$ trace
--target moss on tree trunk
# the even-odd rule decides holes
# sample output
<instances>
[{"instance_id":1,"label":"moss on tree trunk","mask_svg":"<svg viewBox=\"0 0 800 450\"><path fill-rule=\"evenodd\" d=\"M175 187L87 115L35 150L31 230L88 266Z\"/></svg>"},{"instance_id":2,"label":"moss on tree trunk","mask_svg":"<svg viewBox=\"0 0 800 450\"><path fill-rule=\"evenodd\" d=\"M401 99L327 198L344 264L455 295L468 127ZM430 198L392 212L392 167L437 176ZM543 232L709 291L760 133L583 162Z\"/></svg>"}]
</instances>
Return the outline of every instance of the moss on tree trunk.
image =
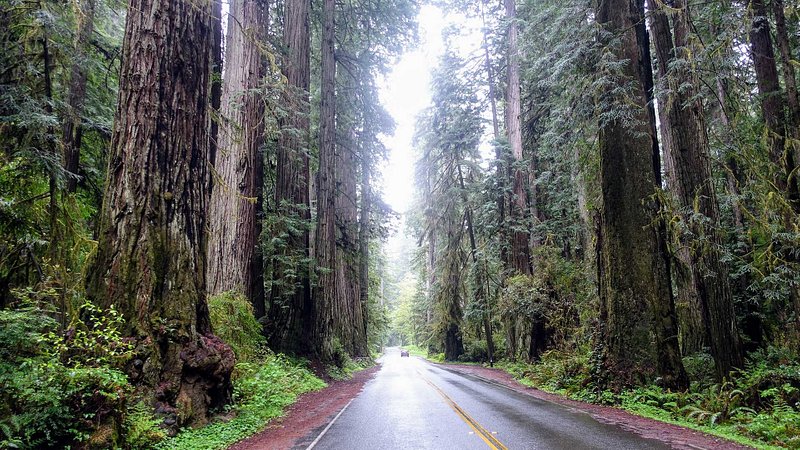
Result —
<instances>
[{"instance_id":1,"label":"moss on tree trunk","mask_svg":"<svg viewBox=\"0 0 800 450\"><path fill-rule=\"evenodd\" d=\"M208 116L211 27L211 2L185 0L132 0L130 4L123 46L119 101L112 137L97 252L88 268L87 295L102 307L115 306L127 320L126 333L136 341L136 355L127 368L131 380L168 420L166 424L189 425L205 423L210 410L223 406L231 397L230 375L234 362L232 350L212 334L206 300L205 251L206 178L209 143Z\"/></svg>"}]
</instances>

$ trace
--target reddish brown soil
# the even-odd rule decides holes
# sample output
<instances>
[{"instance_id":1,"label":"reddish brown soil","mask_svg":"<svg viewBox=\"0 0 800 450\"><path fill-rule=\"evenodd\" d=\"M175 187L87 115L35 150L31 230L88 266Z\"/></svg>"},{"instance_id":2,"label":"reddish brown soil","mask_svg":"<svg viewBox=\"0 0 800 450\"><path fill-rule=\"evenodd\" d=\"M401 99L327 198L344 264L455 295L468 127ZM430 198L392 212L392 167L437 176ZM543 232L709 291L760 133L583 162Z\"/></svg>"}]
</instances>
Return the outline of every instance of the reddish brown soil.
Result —
<instances>
[{"instance_id":1,"label":"reddish brown soil","mask_svg":"<svg viewBox=\"0 0 800 450\"><path fill-rule=\"evenodd\" d=\"M732 450L749 449L749 447L726 440L697 431L638 416L614 407L589 404L568 399L559 395L547 393L537 389L524 386L515 380L507 373L501 370L479 366L465 365L439 364L439 366L452 370L473 375L504 386L517 392L544 400L564 405L579 411L587 413L600 422L612 424L633 432L643 437L655 439L669 444L675 449L717 449Z\"/></svg>"},{"instance_id":2,"label":"reddish brown soil","mask_svg":"<svg viewBox=\"0 0 800 450\"><path fill-rule=\"evenodd\" d=\"M321 390L304 394L299 397L297 402L290 406L283 417L273 421L261 432L233 445L229 450L270 450L304 448L311 442L302 442L304 437L317 435L311 433L316 429L321 429L352 399L360 393L364 385L368 381L376 374L381 366L377 365L371 368L355 373L352 379L343 381L328 381L329 386Z\"/></svg>"}]
</instances>

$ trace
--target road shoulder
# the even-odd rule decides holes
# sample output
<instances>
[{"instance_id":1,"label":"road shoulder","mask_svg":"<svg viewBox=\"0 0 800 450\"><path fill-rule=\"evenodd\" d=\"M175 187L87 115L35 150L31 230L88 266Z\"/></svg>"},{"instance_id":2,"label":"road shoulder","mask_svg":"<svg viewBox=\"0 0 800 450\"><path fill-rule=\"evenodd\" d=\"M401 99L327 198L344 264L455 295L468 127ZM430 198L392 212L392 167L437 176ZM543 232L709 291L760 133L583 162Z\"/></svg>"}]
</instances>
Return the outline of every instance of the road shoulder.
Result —
<instances>
[{"instance_id":1,"label":"road shoulder","mask_svg":"<svg viewBox=\"0 0 800 450\"><path fill-rule=\"evenodd\" d=\"M340 381L330 381L328 387L318 391L310 392L301 395L295 403L286 409L284 416L272 422L261 432L231 446L228 450L249 450L305 448L303 439L317 434L312 432L318 429L320 430L346 405L361 392L364 386L380 369L380 363L374 366L354 373L352 379Z\"/></svg>"},{"instance_id":2,"label":"road shoulder","mask_svg":"<svg viewBox=\"0 0 800 450\"><path fill-rule=\"evenodd\" d=\"M512 376L503 370L475 365L449 364L436 363L438 367L479 378L487 382L504 387L518 393L565 406L588 414L601 423L612 424L635 433L645 438L658 440L669 444L678 449L709 449L732 450L749 449L749 447L698 431L659 421L635 415L629 412L614 407L585 403L525 386L516 381Z\"/></svg>"}]
</instances>

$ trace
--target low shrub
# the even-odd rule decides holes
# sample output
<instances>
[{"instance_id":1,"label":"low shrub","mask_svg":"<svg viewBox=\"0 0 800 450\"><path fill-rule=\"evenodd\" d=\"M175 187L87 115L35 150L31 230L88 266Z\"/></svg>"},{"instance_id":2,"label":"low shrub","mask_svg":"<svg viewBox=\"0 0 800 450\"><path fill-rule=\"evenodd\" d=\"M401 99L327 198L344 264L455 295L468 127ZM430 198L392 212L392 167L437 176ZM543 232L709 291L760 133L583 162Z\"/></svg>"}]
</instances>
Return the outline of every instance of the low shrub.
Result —
<instances>
[{"instance_id":1,"label":"low shrub","mask_svg":"<svg viewBox=\"0 0 800 450\"><path fill-rule=\"evenodd\" d=\"M226 292L209 298L209 312L214 333L232 347L238 362L254 362L266 346L266 340L262 332L262 326L254 316L252 304L244 295L234 292Z\"/></svg>"},{"instance_id":2,"label":"low shrub","mask_svg":"<svg viewBox=\"0 0 800 450\"><path fill-rule=\"evenodd\" d=\"M162 442L157 448L164 449L210 450L226 448L230 445L259 431L272 419L281 415L284 408L294 402L299 394L325 387L325 383L310 372L302 361L290 359L282 355L266 354L261 361L240 363L236 366L239 375L234 387L234 402L229 413L235 417L216 421L202 428L191 430L184 430L175 437Z\"/></svg>"},{"instance_id":3,"label":"low shrub","mask_svg":"<svg viewBox=\"0 0 800 450\"><path fill-rule=\"evenodd\" d=\"M119 424L132 388L120 367L130 355L130 345L121 338L118 331L121 320L115 310L102 311L89 304L85 304L66 332L60 332L56 322L43 311L35 307L0 311L0 431L2 435L0 447L19 447L40 448L67 447L79 444L98 447L110 446L119 440Z\"/></svg>"},{"instance_id":4,"label":"low shrub","mask_svg":"<svg viewBox=\"0 0 800 450\"><path fill-rule=\"evenodd\" d=\"M596 390L589 381L589 353L580 351L571 353L551 351L544 354L537 364L503 361L498 365L524 384L552 392L564 394L575 399L603 404L615 404L637 414L698 429L751 445L764 447L775 446L800 450L800 363L794 351L777 348L769 348L750 354L746 368L737 373L728 381L709 382L708 366L713 367L713 360L706 354L695 355L688 360L687 369L697 377L688 392L673 392L657 386L644 386L618 393Z\"/></svg>"}]
</instances>

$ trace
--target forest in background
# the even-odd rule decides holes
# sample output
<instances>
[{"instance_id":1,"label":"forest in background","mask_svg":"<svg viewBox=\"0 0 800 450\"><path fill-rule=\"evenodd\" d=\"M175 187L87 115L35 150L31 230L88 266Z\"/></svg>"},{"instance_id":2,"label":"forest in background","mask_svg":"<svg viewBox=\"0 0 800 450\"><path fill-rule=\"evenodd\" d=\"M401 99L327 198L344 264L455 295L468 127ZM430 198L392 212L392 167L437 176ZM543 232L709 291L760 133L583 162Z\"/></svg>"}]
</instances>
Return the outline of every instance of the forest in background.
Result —
<instances>
[{"instance_id":1,"label":"forest in background","mask_svg":"<svg viewBox=\"0 0 800 450\"><path fill-rule=\"evenodd\" d=\"M342 377L391 342L418 346L441 360L497 363L529 383L590 401L615 403L665 420L691 422L772 445L800 447L800 259L798 164L800 112L795 73L800 26L799 5L778 0L703 2L644 0L436 1L482 22L483 47L471 56L457 52L458 29L445 32L446 49L432 76L432 105L417 119L415 205L405 219L416 248L405 258L413 268L387 269L382 247L396 215L380 198L380 167L388 155L380 136L391 135L394 123L379 101L378 82L402 53L416 43L416 0L235 0L107 1L8 0L0 8L0 416L0 444L19 447L147 447L187 448L213 438L220 448L256 431L299 393L322 386L298 357L320 361ZM170 438L181 428L205 425L216 413L232 410L238 418Z\"/></svg>"}]
</instances>

